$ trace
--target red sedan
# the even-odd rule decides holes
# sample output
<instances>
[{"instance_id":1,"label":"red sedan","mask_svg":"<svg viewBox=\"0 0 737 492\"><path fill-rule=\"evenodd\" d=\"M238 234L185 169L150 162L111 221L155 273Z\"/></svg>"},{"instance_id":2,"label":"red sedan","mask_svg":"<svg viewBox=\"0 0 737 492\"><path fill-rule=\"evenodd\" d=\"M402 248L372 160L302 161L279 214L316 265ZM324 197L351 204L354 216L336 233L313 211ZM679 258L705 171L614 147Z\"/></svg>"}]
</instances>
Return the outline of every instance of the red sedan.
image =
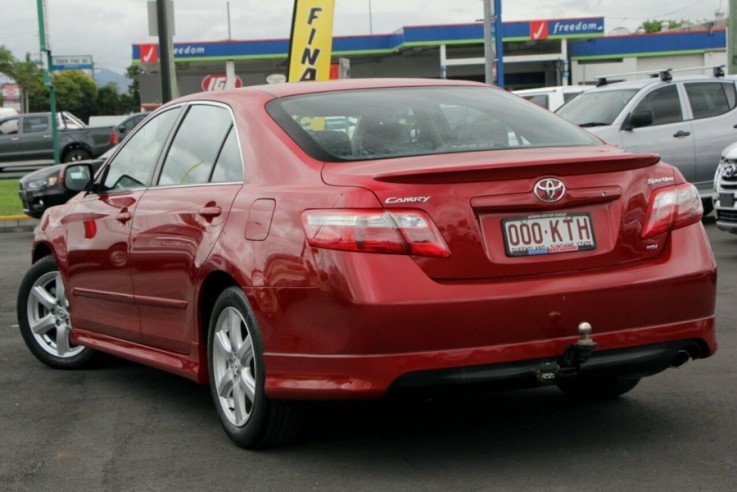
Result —
<instances>
[{"instance_id":1,"label":"red sedan","mask_svg":"<svg viewBox=\"0 0 737 492\"><path fill-rule=\"evenodd\" d=\"M47 210L35 235L32 265L19 290L18 313L22 335L33 354L52 368L78 368L102 351L176 373L209 386L224 429L236 444L253 449L285 442L296 432L299 415L293 400L376 399L386 394L456 388L490 389L554 384L571 397L594 399L612 398L631 390L641 378L715 353L716 266L700 220L703 213L698 192L676 169L651 154L633 154L608 145L568 122L502 90L469 82L396 79L272 85L188 96L165 105L136 128L95 177L87 164L69 165L61 175L66 188L81 192L67 204Z\"/></svg>"}]
</instances>

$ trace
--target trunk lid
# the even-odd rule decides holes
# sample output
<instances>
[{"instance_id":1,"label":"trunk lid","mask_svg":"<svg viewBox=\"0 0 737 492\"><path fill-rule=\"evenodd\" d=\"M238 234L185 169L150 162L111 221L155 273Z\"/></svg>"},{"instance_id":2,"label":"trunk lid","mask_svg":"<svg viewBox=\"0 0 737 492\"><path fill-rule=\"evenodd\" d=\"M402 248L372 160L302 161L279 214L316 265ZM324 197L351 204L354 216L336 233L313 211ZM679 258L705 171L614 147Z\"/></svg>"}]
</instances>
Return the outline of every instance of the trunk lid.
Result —
<instances>
[{"instance_id":1,"label":"trunk lid","mask_svg":"<svg viewBox=\"0 0 737 492\"><path fill-rule=\"evenodd\" d=\"M676 179L674 167L659 163L659 156L651 154L631 154L611 146L522 149L436 155L357 162L325 163L322 179L329 185L361 187L372 191L386 209L420 209L432 218L451 250L451 258L413 258L428 276L439 281L474 280L553 274L617 266L656 257L663 249L668 234L643 240L640 236L651 193L657 188L672 185ZM560 196L560 184L566 189Z\"/></svg>"}]
</instances>

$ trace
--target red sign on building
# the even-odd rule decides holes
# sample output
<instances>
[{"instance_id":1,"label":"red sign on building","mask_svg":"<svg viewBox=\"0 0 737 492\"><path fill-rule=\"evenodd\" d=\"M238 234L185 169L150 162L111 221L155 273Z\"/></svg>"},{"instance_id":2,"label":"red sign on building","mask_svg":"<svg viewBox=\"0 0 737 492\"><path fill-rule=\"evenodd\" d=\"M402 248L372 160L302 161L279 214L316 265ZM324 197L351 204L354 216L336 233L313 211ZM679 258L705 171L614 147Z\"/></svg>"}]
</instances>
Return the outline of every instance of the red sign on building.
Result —
<instances>
[{"instance_id":1,"label":"red sign on building","mask_svg":"<svg viewBox=\"0 0 737 492\"><path fill-rule=\"evenodd\" d=\"M530 40L544 40L548 39L548 20L541 20L539 21L530 21Z\"/></svg>"},{"instance_id":2,"label":"red sign on building","mask_svg":"<svg viewBox=\"0 0 737 492\"><path fill-rule=\"evenodd\" d=\"M159 55L158 44L143 44L139 46L140 54L140 59L141 63L157 63L159 60Z\"/></svg>"},{"instance_id":3,"label":"red sign on building","mask_svg":"<svg viewBox=\"0 0 737 492\"><path fill-rule=\"evenodd\" d=\"M226 74L212 74L206 76L203 80L201 84L203 91L211 91L224 90L226 87ZM239 88L243 86L242 79L236 75L235 78L235 88Z\"/></svg>"}]
</instances>

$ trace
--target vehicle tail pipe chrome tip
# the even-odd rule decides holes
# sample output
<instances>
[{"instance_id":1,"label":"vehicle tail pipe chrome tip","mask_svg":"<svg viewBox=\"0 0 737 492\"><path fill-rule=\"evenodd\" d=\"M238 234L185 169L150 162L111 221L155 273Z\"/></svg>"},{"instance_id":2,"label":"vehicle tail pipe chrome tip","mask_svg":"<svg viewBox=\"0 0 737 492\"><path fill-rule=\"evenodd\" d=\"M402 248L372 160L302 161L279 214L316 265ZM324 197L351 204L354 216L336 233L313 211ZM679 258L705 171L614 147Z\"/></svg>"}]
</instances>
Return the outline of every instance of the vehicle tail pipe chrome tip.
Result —
<instances>
[{"instance_id":1,"label":"vehicle tail pipe chrome tip","mask_svg":"<svg viewBox=\"0 0 737 492\"><path fill-rule=\"evenodd\" d=\"M686 363L692 359L692 355L686 350L679 350L669 365L673 368L677 368L682 366Z\"/></svg>"}]
</instances>

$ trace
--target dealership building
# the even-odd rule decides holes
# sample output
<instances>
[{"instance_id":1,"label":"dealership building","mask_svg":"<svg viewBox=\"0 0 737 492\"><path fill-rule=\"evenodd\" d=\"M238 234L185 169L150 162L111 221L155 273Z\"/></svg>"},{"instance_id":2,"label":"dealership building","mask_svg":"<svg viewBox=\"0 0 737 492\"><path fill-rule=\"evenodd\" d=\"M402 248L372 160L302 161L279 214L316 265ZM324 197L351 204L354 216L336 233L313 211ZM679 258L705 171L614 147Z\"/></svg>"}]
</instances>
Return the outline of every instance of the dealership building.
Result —
<instances>
[{"instance_id":1,"label":"dealership building","mask_svg":"<svg viewBox=\"0 0 737 492\"><path fill-rule=\"evenodd\" d=\"M588 17L507 22L502 25L504 81L509 90L546 86L592 83L597 77L613 74L722 65L726 64L726 30L710 23L693 30L678 30L649 34L606 34L604 17ZM411 77L461 79L483 81L484 74L483 24L406 26L390 34L334 37L332 58L349 60L351 78L388 77ZM180 95L225 88L225 73L234 73L237 87L262 84L286 73L289 39L270 40L231 40L211 42L176 42L173 49L176 77ZM139 79L142 105L148 110L162 103L158 44L133 44L132 59L142 67L143 73Z\"/></svg>"}]
</instances>

